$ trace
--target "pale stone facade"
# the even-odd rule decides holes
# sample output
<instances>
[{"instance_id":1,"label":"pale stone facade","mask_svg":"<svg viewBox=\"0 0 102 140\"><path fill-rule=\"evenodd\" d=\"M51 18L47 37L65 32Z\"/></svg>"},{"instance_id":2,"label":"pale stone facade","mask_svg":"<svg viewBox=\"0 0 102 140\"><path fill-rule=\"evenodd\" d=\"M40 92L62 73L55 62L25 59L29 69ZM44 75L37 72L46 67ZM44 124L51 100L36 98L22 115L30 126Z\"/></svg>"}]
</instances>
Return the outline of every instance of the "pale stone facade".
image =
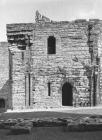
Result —
<instances>
[{"instance_id":1,"label":"pale stone facade","mask_svg":"<svg viewBox=\"0 0 102 140\"><path fill-rule=\"evenodd\" d=\"M102 68L101 64L102 58L102 21L98 20L88 20L90 21L82 20L77 20L70 22L65 21L59 22L51 21L50 19L40 15L38 11L36 13L35 23L22 24L7 24L7 35L9 46L9 75L10 85L9 104L9 108L17 109L32 108L48 108L70 106L89 106L98 105L102 104Z\"/></svg>"}]
</instances>

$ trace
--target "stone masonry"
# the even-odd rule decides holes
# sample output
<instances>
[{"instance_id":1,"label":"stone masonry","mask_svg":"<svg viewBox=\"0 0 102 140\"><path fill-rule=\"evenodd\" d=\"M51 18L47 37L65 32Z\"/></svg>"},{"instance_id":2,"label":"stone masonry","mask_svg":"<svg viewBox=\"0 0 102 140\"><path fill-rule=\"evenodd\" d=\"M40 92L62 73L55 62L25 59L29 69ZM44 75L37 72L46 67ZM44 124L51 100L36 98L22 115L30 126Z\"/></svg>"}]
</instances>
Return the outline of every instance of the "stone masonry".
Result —
<instances>
[{"instance_id":1,"label":"stone masonry","mask_svg":"<svg viewBox=\"0 0 102 140\"><path fill-rule=\"evenodd\" d=\"M55 22L57 21L52 21L48 18L41 15L37 10L35 19L35 23L7 24L7 33L9 52L9 73L10 89L9 104L11 109L38 108L49 108L69 106L94 106L102 104L102 43L102 21L95 19L87 21L85 20L65 21ZM49 37L55 38L55 53L51 54L48 53L48 41ZM72 103L70 104L63 105L64 100L64 93L65 95L67 90L66 98Z\"/></svg>"},{"instance_id":2,"label":"stone masonry","mask_svg":"<svg viewBox=\"0 0 102 140\"><path fill-rule=\"evenodd\" d=\"M9 57L8 48L8 43L6 42L0 42L0 111L2 107L7 108L9 108L9 101L8 103L9 99L9 74L8 67L9 69L9 64L8 55Z\"/></svg>"}]
</instances>

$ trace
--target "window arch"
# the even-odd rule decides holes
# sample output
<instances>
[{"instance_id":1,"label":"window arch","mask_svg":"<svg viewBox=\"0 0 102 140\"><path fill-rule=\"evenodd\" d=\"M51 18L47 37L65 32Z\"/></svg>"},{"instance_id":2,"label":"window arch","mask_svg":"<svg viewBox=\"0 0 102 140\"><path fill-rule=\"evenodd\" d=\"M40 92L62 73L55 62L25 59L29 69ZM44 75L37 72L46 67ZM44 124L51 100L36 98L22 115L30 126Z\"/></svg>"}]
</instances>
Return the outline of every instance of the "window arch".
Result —
<instances>
[{"instance_id":1,"label":"window arch","mask_svg":"<svg viewBox=\"0 0 102 140\"><path fill-rule=\"evenodd\" d=\"M47 42L48 40L47 44L48 42L48 54L55 54L56 52L56 38L53 36L49 36Z\"/></svg>"}]
</instances>

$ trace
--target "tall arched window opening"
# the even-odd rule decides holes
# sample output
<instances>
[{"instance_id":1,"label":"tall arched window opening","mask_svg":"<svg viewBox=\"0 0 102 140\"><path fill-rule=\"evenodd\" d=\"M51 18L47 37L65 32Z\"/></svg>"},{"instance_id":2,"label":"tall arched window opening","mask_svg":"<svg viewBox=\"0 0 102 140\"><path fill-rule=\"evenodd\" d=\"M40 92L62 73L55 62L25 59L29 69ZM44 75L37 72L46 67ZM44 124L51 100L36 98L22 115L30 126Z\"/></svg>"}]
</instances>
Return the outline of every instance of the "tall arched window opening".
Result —
<instances>
[{"instance_id":1,"label":"tall arched window opening","mask_svg":"<svg viewBox=\"0 0 102 140\"><path fill-rule=\"evenodd\" d=\"M48 41L48 54L56 54L56 40L54 36L49 36Z\"/></svg>"}]
</instances>

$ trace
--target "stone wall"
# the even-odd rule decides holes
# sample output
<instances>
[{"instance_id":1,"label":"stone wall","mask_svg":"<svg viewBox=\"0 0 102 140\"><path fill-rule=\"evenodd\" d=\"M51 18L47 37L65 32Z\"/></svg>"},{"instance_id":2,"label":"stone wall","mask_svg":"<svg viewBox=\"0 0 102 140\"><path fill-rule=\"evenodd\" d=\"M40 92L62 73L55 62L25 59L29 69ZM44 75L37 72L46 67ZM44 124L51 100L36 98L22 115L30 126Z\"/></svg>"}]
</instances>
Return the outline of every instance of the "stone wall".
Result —
<instances>
[{"instance_id":1,"label":"stone wall","mask_svg":"<svg viewBox=\"0 0 102 140\"><path fill-rule=\"evenodd\" d=\"M4 82L5 84L8 79L9 77L8 74L9 76L8 66L9 62L8 64L9 60L8 62L8 44L5 42L1 42L0 45L0 88L2 88L4 84Z\"/></svg>"},{"instance_id":2,"label":"stone wall","mask_svg":"<svg viewBox=\"0 0 102 140\"><path fill-rule=\"evenodd\" d=\"M0 99L4 99L6 102L6 106L8 109L9 105L8 97L9 95L9 68L8 70L9 66L9 62L8 57L9 59L8 47L8 43L6 42L0 42Z\"/></svg>"},{"instance_id":3,"label":"stone wall","mask_svg":"<svg viewBox=\"0 0 102 140\"><path fill-rule=\"evenodd\" d=\"M33 62L32 66L34 78L34 92L33 90L34 98L34 102L36 106L37 102L39 105L44 106L51 106L53 107L58 106L62 106L62 85L67 81L73 85L73 105L76 106L86 106L90 105L89 96L90 96L89 89L89 79L87 78L86 71L84 67L84 65L89 65L91 64L91 60L89 51L89 47L87 43L88 41L87 31L88 29L88 22L84 20L79 20L72 22L61 22L49 23L41 24L37 25L34 31L34 43L32 47L32 56ZM49 36L54 36L56 39L56 54L51 55L47 53L47 40ZM48 90L47 83L51 81L51 95L52 96L48 97ZM65 72L66 76L61 72ZM38 103L41 102L40 104Z\"/></svg>"},{"instance_id":4,"label":"stone wall","mask_svg":"<svg viewBox=\"0 0 102 140\"><path fill-rule=\"evenodd\" d=\"M97 84L97 86L96 93L97 91L96 96L96 101L98 105L101 105L102 103L102 21L100 20L99 20L95 22L94 29L95 38L98 40L93 42L96 42L96 45L95 45L98 51L97 50L98 54L96 53L98 57L94 57L96 58L96 64L98 65L96 70L97 82L96 80Z\"/></svg>"},{"instance_id":5,"label":"stone wall","mask_svg":"<svg viewBox=\"0 0 102 140\"><path fill-rule=\"evenodd\" d=\"M36 24L31 23L27 24L11 24L7 25L7 35L9 44L10 58L10 72L12 95L11 93L12 107L15 108L26 108L30 107L34 108L38 107L40 108L55 107L62 107L62 88L65 82L67 82L71 84L73 88L73 100L72 102L73 106L90 106L96 105L97 102L101 103L100 99L101 89L101 74L99 66L98 61L98 54L101 44L101 22L98 20L92 20L88 21L84 20L77 20L70 22L63 21L61 22L55 22L41 15L37 11L36 16ZM49 36L54 36L56 40L56 54L48 54L47 49L48 45L47 40ZM48 95L48 85L49 81L51 86L51 96ZM100 85L100 89L98 88Z\"/></svg>"},{"instance_id":6,"label":"stone wall","mask_svg":"<svg viewBox=\"0 0 102 140\"><path fill-rule=\"evenodd\" d=\"M9 46L9 74L10 82L11 96L10 101L11 99L11 105L10 103L11 108L15 109L19 108L21 109L25 108L26 104L25 97L26 99L25 83L26 83L25 79L26 71L26 57L27 59L26 52L26 39L27 35L31 36L33 34L31 34L34 24L30 23L26 24L21 23L23 24L8 24L7 27L8 42Z\"/></svg>"}]
</instances>

